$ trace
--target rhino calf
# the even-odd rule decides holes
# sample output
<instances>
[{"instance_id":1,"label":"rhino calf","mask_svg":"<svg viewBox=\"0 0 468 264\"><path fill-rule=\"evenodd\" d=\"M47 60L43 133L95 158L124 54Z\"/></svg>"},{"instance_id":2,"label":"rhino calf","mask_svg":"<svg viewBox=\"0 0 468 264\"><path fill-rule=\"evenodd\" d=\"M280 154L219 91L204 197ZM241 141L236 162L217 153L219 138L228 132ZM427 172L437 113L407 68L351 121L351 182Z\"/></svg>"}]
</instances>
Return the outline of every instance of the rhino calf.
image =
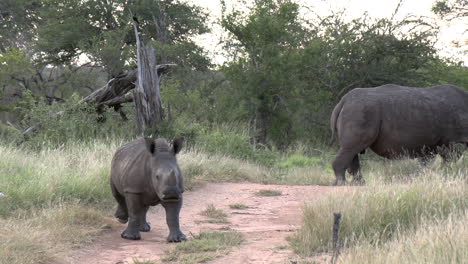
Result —
<instances>
[{"instance_id":1,"label":"rhino calf","mask_svg":"<svg viewBox=\"0 0 468 264\"><path fill-rule=\"evenodd\" d=\"M342 184L346 182L345 177L346 170L353 175L354 181L362 182L358 154L369 148L380 156L391 159L407 156L424 160L431 159L435 154L440 154L445 161L453 158L457 159L462 153L453 151L454 146L459 143L468 146L468 91L451 85L441 85L430 88L417 88L389 84L372 88L357 88L347 92L333 110L330 123L332 132L332 140L337 136L340 148L333 163L336 180L335 184Z\"/></svg>"},{"instance_id":2,"label":"rhino calf","mask_svg":"<svg viewBox=\"0 0 468 264\"><path fill-rule=\"evenodd\" d=\"M116 200L118 205L115 215L122 224L128 222L127 228L122 232L121 237L125 239L138 240L141 238L140 232L146 232L150 231L150 227L146 220L146 216L149 206L154 206L160 204L165 208L167 224L170 231L167 242L179 242L187 238L181 231L179 225L179 215L182 205L182 194L184 191L182 175L176 159L176 155L181 150L183 143L183 139L176 139L172 143L168 143L165 139L158 139L140 138L125 145L117 150L112 160L110 181L112 193Z\"/></svg>"}]
</instances>

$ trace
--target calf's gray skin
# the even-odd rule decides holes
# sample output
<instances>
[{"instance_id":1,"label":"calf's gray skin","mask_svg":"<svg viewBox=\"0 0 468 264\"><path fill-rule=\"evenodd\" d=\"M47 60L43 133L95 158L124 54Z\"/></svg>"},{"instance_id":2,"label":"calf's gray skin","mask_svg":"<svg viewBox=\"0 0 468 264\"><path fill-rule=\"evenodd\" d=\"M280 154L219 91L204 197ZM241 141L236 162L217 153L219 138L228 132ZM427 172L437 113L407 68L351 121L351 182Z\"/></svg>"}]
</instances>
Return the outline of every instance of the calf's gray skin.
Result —
<instances>
[{"instance_id":1,"label":"calf's gray skin","mask_svg":"<svg viewBox=\"0 0 468 264\"><path fill-rule=\"evenodd\" d=\"M336 176L336 185L346 184L345 174L346 170L353 176L353 181L357 183L363 183L360 167L358 154L362 153L368 148L384 158L394 159L407 156L425 161L429 160L439 153L445 161L452 159L458 159L462 152L453 152L455 144L460 143L468 147L468 91L452 85L441 85L429 88L417 88L388 84L372 88L356 88L345 94L334 109L331 116L332 141L337 137L340 148L332 165Z\"/></svg>"},{"instance_id":2,"label":"calf's gray skin","mask_svg":"<svg viewBox=\"0 0 468 264\"><path fill-rule=\"evenodd\" d=\"M149 206L154 206L160 204L165 208L166 214L166 221L170 231L167 242L179 242L187 238L181 231L179 225L179 215L182 205L182 194L184 191L182 175L176 159L176 154L182 149L183 139L175 139L171 144L164 139L158 139L140 138L123 146L117 150L113 158L111 166L111 187L113 195L119 204L115 214L121 223L129 222L127 228L122 232L121 237L125 239L136 240L141 239L140 232L146 232L150 231L150 227L146 220L146 216Z\"/></svg>"}]
</instances>

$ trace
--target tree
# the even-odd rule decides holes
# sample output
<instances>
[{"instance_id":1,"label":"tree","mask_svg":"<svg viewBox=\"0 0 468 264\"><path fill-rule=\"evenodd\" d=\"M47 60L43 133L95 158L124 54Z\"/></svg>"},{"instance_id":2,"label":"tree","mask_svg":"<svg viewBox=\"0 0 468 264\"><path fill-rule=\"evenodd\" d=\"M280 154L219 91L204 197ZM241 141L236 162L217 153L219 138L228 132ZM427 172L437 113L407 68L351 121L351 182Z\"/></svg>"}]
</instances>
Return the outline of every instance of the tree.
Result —
<instances>
[{"instance_id":1,"label":"tree","mask_svg":"<svg viewBox=\"0 0 468 264\"><path fill-rule=\"evenodd\" d=\"M439 0L434 3L432 10L433 12L438 15L442 18L446 20L453 20L458 18L467 17L468 17L468 1L466 0Z\"/></svg>"},{"instance_id":2,"label":"tree","mask_svg":"<svg viewBox=\"0 0 468 264\"><path fill-rule=\"evenodd\" d=\"M86 55L93 63L103 66L111 79L119 74L128 63L135 65L135 38L130 20L132 16L130 10L138 16L140 33L160 51L157 59L162 63L172 62L182 66L198 68L205 68L210 64L204 55L203 50L194 43L191 37L208 31L205 22L206 15L200 8L181 1L167 0L143 0L129 2L125 0L110 0L106 1L96 0L46 0L40 14L46 21L38 27L37 49L44 54L42 60L57 64L74 62L80 55ZM188 56L192 60L186 60Z\"/></svg>"},{"instance_id":3,"label":"tree","mask_svg":"<svg viewBox=\"0 0 468 264\"><path fill-rule=\"evenodd\" d=\"M253 7L251 13L244 15L239 11L234 11L228 14L224 14L221 23L224 29L228 31L234 40L229 47L232 56L237 58L224 66L224 72L235 88L233 94L237 96L238 102L245 107L253 134L253 142L265 145L271 140L281 146L285 146L287 142L291 140L291 120L289 116L289 106L295 90L292 85L294 76L293 72L297 70L296 60L297 49L303 44L307 34L299 20L299 6L291 1L258 0Z\"/></svg>"},{"instance_id":4,"label":"tree","mask_svg":"<svg viewBox=\"0 0 468 264\"><path fill-rule=\"evenodd\" d=\"M335 14L312 22L312 31L317 32L305 46L301 58L300 66L303 70L297 78L303 81L301 92L303 98L297 111L295 127L302 137L308 137L312 134L317 135L327 135L329 128L328 124L331 111L342 96L354 88L363 87L372 87L390 83L403 85L424 87L438 84L438 79L431 71L432 66L437 60L436 50L434 46L434 37L437 33L437 27L423 20L411 17L400 20L378 19L372 19L366 16L348 21L339 14Z\"/></svg>"},{"instance_id":5,"label":"tree","mask_svg":"<svg viewBox=\"0 0 468 264\"><path fill-rule=\"evenodd\" d=\"M36 14L41 5L41 0L2 0L0 3L0 52L5 52L10 48L22 48L29 47L35 35L35 30L32 25L40 22L40 17Z\"/></svg>"}]
</instances>

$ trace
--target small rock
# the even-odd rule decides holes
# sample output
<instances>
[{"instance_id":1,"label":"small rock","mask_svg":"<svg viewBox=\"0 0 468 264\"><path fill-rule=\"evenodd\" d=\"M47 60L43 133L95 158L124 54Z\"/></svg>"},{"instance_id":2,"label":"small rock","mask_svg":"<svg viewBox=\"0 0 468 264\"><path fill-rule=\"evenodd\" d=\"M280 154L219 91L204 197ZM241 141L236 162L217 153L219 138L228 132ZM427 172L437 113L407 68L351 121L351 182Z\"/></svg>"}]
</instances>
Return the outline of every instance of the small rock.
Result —
<instances>
[{"instance_id":1,"label":"small rock","mask_svg":"<svg viewBox=\"0 0 468 264\"><path fill-rule=\"evenodd\" d=\"M0 198L7 198L10 197L6 194L2 192L0 192Z\"/></svg>"}]
</instances>

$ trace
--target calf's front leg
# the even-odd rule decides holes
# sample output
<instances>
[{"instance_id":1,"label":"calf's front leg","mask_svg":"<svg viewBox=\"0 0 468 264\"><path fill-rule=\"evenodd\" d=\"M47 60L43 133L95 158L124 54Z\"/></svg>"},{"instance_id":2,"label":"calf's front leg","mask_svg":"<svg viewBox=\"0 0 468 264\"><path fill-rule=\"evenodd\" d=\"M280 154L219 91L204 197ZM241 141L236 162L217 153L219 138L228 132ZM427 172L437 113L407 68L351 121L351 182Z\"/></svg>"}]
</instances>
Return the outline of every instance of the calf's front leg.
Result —
<instances>
[{"instance_id":1,"label":"calf's front leg","mask_svg":"<svg viewBox=\"0 0 468 264\"><path fill-rule=\"evenodd\" d=\"M182 205L182 196L178 202L170 202L162 203L163 207L165 208L166 214L166 221L170 231L168 238L167 236L167 241L170 242L180 242L184 240L187 240L186 236L181 232L179 224L179 215Z\"/></svg>"}]
</instances>

